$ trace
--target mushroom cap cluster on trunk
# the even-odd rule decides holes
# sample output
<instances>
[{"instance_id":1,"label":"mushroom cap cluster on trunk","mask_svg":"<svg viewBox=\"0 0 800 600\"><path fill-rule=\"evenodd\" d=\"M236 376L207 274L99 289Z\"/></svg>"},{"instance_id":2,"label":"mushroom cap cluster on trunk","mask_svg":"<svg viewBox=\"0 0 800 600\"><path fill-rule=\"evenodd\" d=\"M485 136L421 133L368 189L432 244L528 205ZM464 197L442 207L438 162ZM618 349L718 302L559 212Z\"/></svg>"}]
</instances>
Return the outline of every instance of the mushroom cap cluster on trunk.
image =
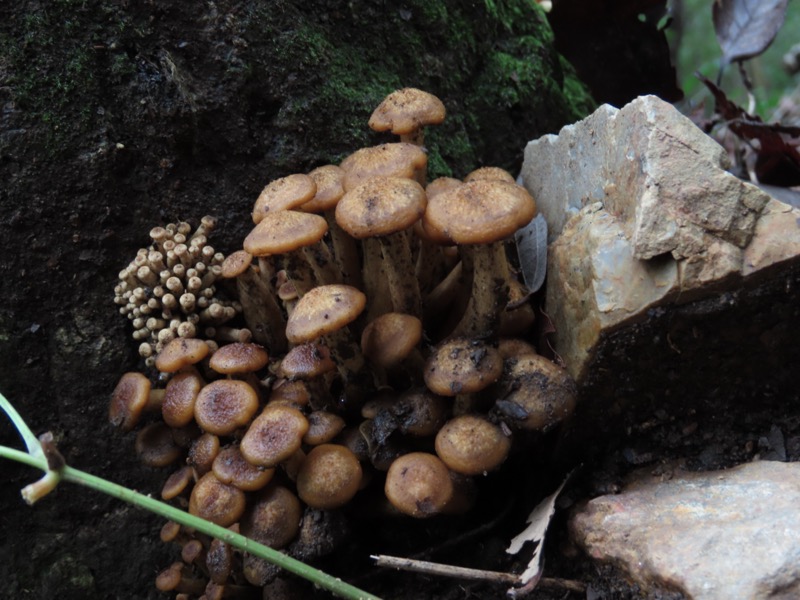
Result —
<instances>
[{"instance_id":1,"label":"mushroom cap cluster on trunk","mask_svg":"<svg viewBox=\"0 0 800 600\"><path fill-rule=\"evenodd\" d=\"M109 420L125 432L146 421L137 439L137 451L147 465L175 465L161 495L200 516L290 553L308 553L301 538L312 530L318 512L334 515L347 505L364 506L378 492L391 510L349 510L350 519L361 513L426 518L468 511L475 505L480 480L503 468L520 445L568 418L575 405L575 386L563 369L538 354L529 336L535 315L519 279L509 239L535 216L535 201L504 169L480 167L461 180L450 177L427 182L423 127L443 120L446 110L433 95L407 87L389 96L370 119L371 128L403 135L402 140L357 150L337 165L323 165L306 174L290 174L267 184L252 207L253 230L226 260L214 254L207 270L219 277L234 300L216 303L231 311L228 336L168 335L147 360L167 386L158 391L143 373L125 373L111 398ZM159 589L193 588L203 583L217 595L243 584L265 586L276 573L270 565L188 531L172 532L166 537L182 545L184 559L158 576ZM156 259L178 264L175 254L156 255L189 238L202 254L214 220L205 219L193 236L184 224L153 229L154 246L122 273L117 303L135 303L148 283L157 284ZM249 333L252 340L230 335L230 331Z\"/></svg>"}]
</instances>

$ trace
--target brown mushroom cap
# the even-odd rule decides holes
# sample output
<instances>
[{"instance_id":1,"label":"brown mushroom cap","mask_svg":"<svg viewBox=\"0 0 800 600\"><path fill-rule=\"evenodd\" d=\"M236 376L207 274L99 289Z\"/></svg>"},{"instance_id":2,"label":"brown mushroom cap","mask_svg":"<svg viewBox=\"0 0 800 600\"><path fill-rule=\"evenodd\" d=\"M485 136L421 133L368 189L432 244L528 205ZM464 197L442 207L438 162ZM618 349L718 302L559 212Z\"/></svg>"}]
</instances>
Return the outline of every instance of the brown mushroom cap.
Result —
<instances>
[{"instance_id":1,"label":"brown mushroom cap","mask_svg":"<svg viewBox=\"0 0 800 600\"><path fill-rule=\"evenodd\" d=\"M493 166L485 166L474 170L464 177L464 182L467 182L477 180L499 180L507 182L507 183L516 184L516 179L506 170L502 168Z\"/></svg>"},{"instance_id":2,"label":"brown mushroom cap","mask_svg":"<svg viewBox=\"0 0 800 600\"><path fill-rule=\"evenodd\" d=\"M187 372L178 374L171 378L166 387L164 400L162 406L162 417L169 426L176 428L184 427L194 420L194 408L197 397L204 384L202 378L196 373Z\"/></svg>"},{"instance_id":3,"label":"brown mushroom cap","mask_svg":"<svg viewBox=\"0 0 800 600\"><path fill-rule=\"evenodd\" d=\"M385 485L385 494L393 506L402 513L419 518L429 517L441 513L453 496L453 486L447 466L435 455L422 452L413 452L399 457L391 465L387 473Z\"/></svg>"},{"instance_id":4,"label":"brown mushroom cap","mask_svg":"<svg viewBox=\"0 0 800 600\"><path fill-rule=\"evenodd\" d=\"M411 143L400 142L383 144L358 150L344 159L341 164L341 168L345 171L343 186L345 191L352 190L373 177L383 176L390 177L413 178L416 171L427 166L427 154L422 148Z\"/></svg>"},{"instance_id":5,"label":"brown mushroom cap","mask_svg":"<svg viewBox=\"0 0 800 600\"><path fill-rule=\"evenodd\" d=\"M305 382L298 380L292 381L283 379L277 382L273 386L267 403L279 405L279 404L291 406L300 409L308 405L311 399L311 394Z\"/></svg>"},{"instance_id":6,"label":"brown mushroom cap","mask_svg":"<svg viewBox=\"0 0 800 600\"><path fill-rule=\"evenodd\" d=\"M329 350L323 345L311 343L298 344L288 352L280 362L280 374L287 379L311 379L332 371L337 367L331 358Z\"/></svg>"},{"instance_id":7,"label":"brown mushroom cap","mask_svg":"<svg viewBox=\"0 0 800 600\"><path fill-rule=\"evenodd\" d=\"M131 431L139 421L142 414L148 405L151 393L151 381L144 375L137 372L128 372L122 376L114 389L109 407L109 420L111 424L118 427L123 431Z\"/></svg>"},{"instance_id":8,"label":"brown mushroom cap","mask_svg":"<svg viewBox=\"0 0 800 600\"><path fill-rule=\"evenodd\" d=\"M452 401L436 394L425 388L421 387L405 391L394 404L392 410L399 422L400 431L406 434L417 437L433 436L445 422L450 410Z\"/></svg>"},{"instance_id":9,"label":"brown mushroom cap","mask_svg":"<svg viewBox=\"0 0 800 600\"><path fill-rule=\"evenodd\" d=\"M208 571L211 581L221 585L227 582L233 568L234 554L231 546L221 540L215 538L210 542L205 559L205 565Z\"/></svg>"},{"instance_id":10,"label":"brown mushroom cap","mask_svg":"<svg viewBox=\"0 0 800 600\"><path fill-rule=\"evenodd\" d=\"M430 198L423 220L423 226L426 231L439 231L458 244L483 244L502 240L512 235L516 230L530 222L536 211L535 202L526 189L518 185L497 180L474 180Z\"/></svg>"},{"instance_id":11,"label":"brown mushroom cap","mask_svg":"<svg viewBox=\"0 0 800 600\"><path fill-rule=\"evenodd\" d=\"M172 435L172 431L164 422L155 422L146 426L137 433L135 444L135 450L142 463L151 467L164 467L173 463L181 457L183 451L175 442Z\"/></svg>"},{"instance_id":12,"label":"brown mushroom cap","mask_svg":"<svg viewBox=\"0 0 800 600\"><path fill-rule=\"evenodd\" d=\"M195 485L190 496L189 507L189 513L198 516L224 527L228 527L239 520L245 512L246 500L244 492L236 487L219 481L213 473L209 471Z\"/></svg>"},{"instance_id":13,"label":"brown mushroom cap","mask_svg":"<svg viewBox=\"0 0 800 600\"><path fill-rule=\"evenodd\" d=\"M446 109L441 100L433 94L414 88L402 88L391 93L380 103L371 116L368 123L370 128L380 132L389 130L395 134L406 134L428 125L440 124L446 116Z\"/></svg>"},{"instance_id":14,"label":"brown mushroom cap","mask_svg":"<svg viewBox=\"0 0 800 600\"><path fill-rule=\"evenodd\" d=\"M440 177L428 183L425 189L427 197L430 198L450 189L460 186L463 182L458 179L450 177Z\"/></svg>"},{"instance_id":15,"label":"brown mushroom cap","mask_svg":"<svg viewBox=\"0 0 800 600\"><path fill-rule=\"evenodd\" d=\"M538 354L536 348L528 342L518 338L501 338L498 342L497 348L504 360L518 358L527 355L534 355Z\"/></svg>"},{"instance_id":16,"label":"brown mushroom cap","mask_svg":"<svg viewBox=\"0 0 800 600\"><path fill-rule=\"evenodd\" d=\"M257 371L266 366L269 360L268 352L263 346L253 343L232 343L221 347L210 357L209 366L216 372L227 375L245 373Z\"/></svg>"},{"instance_id":17,"label":"brown mushroom cap","mask_svg":"<svg viewBox=\"0 0 800 600\"><path fill-rule=\"evenodd\" d=\"M509 421L508 425L528 430L545 431L572 414L577 400L577 391L575 382L565 370L543 356L537 355L526 355L519 358L510 368L501 383L511 389L510 393L504 396L503 400L517 405L525 411L527 417L520 421Z\"/></svg>"},{"instance_id":18,"label":"brown mushroom cap","mask_svg":"<svg viewBox=\"0 0 800 600\"><path fill-rule=\"evenodd\" d=\"M257 495L255 502L247 509L240 523L240 528L242 535L275 549L283 548L291 542L298 532L302 515L302 507L296 496L286 488L278 485L270 485Z\"/></svg>"},{"instance_id":19,"label":"brown mushroom cap","mask_svg":"<svg viewBox=\"0 0 800 600\"><path fill-rule=\"evenodd\" d=\"M238 445L231 445L220 450L213 462L212 471L221 482L233 485L241 490L249 492L258 490L266 486L271 480L276 470L269 468L267 469L255 466L248 462L241 453Z\"/></svg>"},{"instance_id":20,"label":"brown mushroom cap","mask_svg":"<svg viewBox=\"0 0 800 600\"><path fill-rule=\"evenodd\" d=\"M483 341L466 338L452 338L440 344L429 357L425 365L424 378L427 387L434 393L445 396L454 396L460 394L468 394L480 391L495 381L502 375L503 367L502 357L496 349Z\"/></svg>"},{"instance_id":21,"label":"brown mushroom cap","mask_svg":"<svg viewBox=\"0 0 800 600\"><path fill-rule=\"evenodd\" d=\"M243 381L226 379L212 382L203 387L198 396L195 403L195 419L200 427L205 431L216 435L230 435L239 428L249 423L257 411L259 405L257 393L249 384Z\"/></svg>"},{"instance_id":22,"label":"brown mushroom cap","mask_svg":"<svg viewBox=\"0 0 800 600\"><path fill-rule=\"evenodd\" d=\"M359 290L350 286L339 284L333 284L315 287L300 298L288 320L286 332L287 338L291 343L298 344L312 341L322 336L340 329L356 319L363 310L366 304L366 296Z\"/></svg>"},{"instance_id":23,"label":"brown mushroom cap","mask_svg":"<svg viewBox=\"0 0 800 600\"><path fill-rule=\"evenodd\" d=\"M504 434L500 427L480 416L471 414L454 417L442 427L436 436L435 445L436 453L450 470L466 475L476 475L494 470L504 462L510 450L512 440Z\"/></svg>"},{"instance_id":24,"label":"brown mushroom cap","mask_svg":"<svg viewBox=\"0 0 800 600\"><path fill-rule=\"evenodd\" d=\"M292 209L312 199L317 191L315 180L304 174L294 174L274 180L263 189L255 203L252 218L256 225L270 212Z\"/></svg>"},{"instance_id":25,"label":"brown mushroom cap","mask_svg":"<svg viewBox=\"0 0 800 600\"><path fill-rule=\"evenodd\" d=\"M313 508L326 510L340 507L348 502L358 491L362 476L362 469L356 456L346 447L333 444L323 444L313 448L302 463L297 478L297 486L298 494L305 503Z\"/></svg>"},{"instance_id":26,"label":"brown mushroom cap","mask_svg":"<svg viewBox=\"0 0 800 600\"><path fill-rule=\"evenodd\" d=\"M207 356L209 352L209 345L203 340L195 338L175 338L166 345L157 356L155 360L155 366L160 372L171 373L176 372L185 367L197 363Z\"/></svg>"},{"instance_id":27,"label":"brown mushroom cap","mask_svg":"<svg viewBox=\"0 0 800 600\"><path fill-rule=\"evenodd\" d=\"M343 182L345 173L343 169L336 165L324 165L311 171L308 175L315 181L317 188L315 196L310 200L299 206L298 210L317 213L333 209L344 193Z\"/></svg>"},{"instance_id":28,"label":"brown mushroom cap","mask_svg":"<svg viewBox=\"0 0 800 600\"><path fill-rule=\"evenodd\" d=\"M315 446L329 442L339 434L344 428L346 424L345 420L337 414L325 411L317 410L310 413L308 417L309 424L309 428L303 438L303 443L308 445Z\"/></svg>"},{"instance_id":29,"label":"brown mushroom cap","mask_svg":"<svg viewBox=\"0 0 800 600\"><path fill-rule=\"evenodd\" d=\"M407 229L423 216L427 202L424 190L420 184L411 179L396 177L373 177L345 194L336 206L336 222L355 239L382 236Z\"/></svg>"},{"instance_id":30,"label":"brown mushroom cap","mask_svg":"<svg viewBox=\"0 0 800 600\"><path fill-rule=\"evenodd\" d=\"M214 461L220 450L220 442L218 437L210 433L204 433L193 442L189 450L187 460L187 464L196 471L198 476L202 476L211 471Z\"/></svg>"},{"instance_id":31,"label":"brown mushroom cap","mask_svg":"<svg viewBox=\"0 0 800 600\"><path fill-rule=\"evenodd\" d=\"M221 264L221 276L227 279L236 277L242 274L252 263L253 256L244 250L238 250L228 255Z\"/></svg>"},{"instance_id":32,"label":"brown mushroom cap","mask_svg":"<svg viewBox=\"0 0 800 600\"><path fill-rule=\"evenodd\" d=\"M193 472L191 466L184 466L179 469L170 475L162 486L161 497L165 500L170 500L178 496L187 489L193 478Z\"/></svg>"},{"instance_id":33,"label":"brown mushroom cap","mask_svg":"<svg viewBox=\"0 0 800 600\"><path fill-rule=\"evenodd\" d=\"M254 465L264 467L273 467L286 460L290 457L300 448L302 439L309 427L308 420L300 411L293 407L282 405L268 404L250 426L242 439L240 449L246 460Z\"/></svg>"},{"instance_id":34,"label":"brown mushroom cap","mask_svg":"<svg viewBox=\"0 0 800 600\"><path fill-rule=\"evenodd\" d=\"M286 253L315 243L322 239L328 228L327 223L323 217L315 214L291 210L284 210L267 213L264 217L246 237L243 244L245 251L255 256L261 256Z\"/></svg>"},{"instance_id":35,"label":"brown mushroom cap","mask_svg":"<svg viewBox=\"0 0 800 600\"><path fill-rule=\"evenodd\" d=\"M368 324L362 332L361 341L362 351L367 359L376 364L383 367L388 367L398 364L409 355L422 339L422 323L420 319L411 315L400 313L387 313L378 317Z\"/></svg>"}]
</instances>

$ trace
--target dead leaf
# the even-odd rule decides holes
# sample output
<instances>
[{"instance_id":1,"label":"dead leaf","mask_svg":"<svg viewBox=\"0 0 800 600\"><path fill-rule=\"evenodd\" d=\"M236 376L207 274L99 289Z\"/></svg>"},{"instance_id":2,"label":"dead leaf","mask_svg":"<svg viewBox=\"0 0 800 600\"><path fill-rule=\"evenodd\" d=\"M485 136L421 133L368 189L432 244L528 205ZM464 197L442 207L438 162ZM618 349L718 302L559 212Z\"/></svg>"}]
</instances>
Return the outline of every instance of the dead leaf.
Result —
<instances>
[{"instance_id":1,"label":"dead leaf","mask_svg":"<svg viewBox=\"0 0 800 600\"><path fill-rule=\"evenodd\" d=\"M525 286L530 293L538 291L544 282L547 263L547 224L541 212L525 226L515 233L515 238L520 266Z\"/></svg>"},{"instance_id":2,"label":"dead leaf","mask_svg":"<svg viewBox=\"0 0 800 600\"><path fill-rule=\"evenodd\" d=\"M506 553L517 555L527 541L536 544L533 555L530 560L526 569L520 576L520 582L523 587L541 576L542 568L542 550L545 534L555 510L555 501L569 478L569 474L555 492L540 502L529 515L527 520L528 526L519 534L512 539Z\"/></svg>"},{"instance_id":3,"label":"dead leaf","mask_svg":"<svg viewBox=\"0 0 800 600\"><path fill-rule=\"evenodd\" d=\"M724 121L730 131L749 144L756 155L754 169L758 182L787 187L800 185L800 128L785 126L775 123L765 123L756 115L752 115L730 100L720 88L702 75L696 74L711 92L715 99L715 111Z\"/></svg>"},{"instance_id":4,"label":"dead leaf","mask_svg":"<svg viewBox=\"0 0 800 600\"><path fill-rule=\"evenodd\" d=\"M769 47L783 24L788 0L715 0L712 11L715 32L723 54L722 58L723 66L733 62L745 60L761 54Z\"/></svg>"}]
</instances>

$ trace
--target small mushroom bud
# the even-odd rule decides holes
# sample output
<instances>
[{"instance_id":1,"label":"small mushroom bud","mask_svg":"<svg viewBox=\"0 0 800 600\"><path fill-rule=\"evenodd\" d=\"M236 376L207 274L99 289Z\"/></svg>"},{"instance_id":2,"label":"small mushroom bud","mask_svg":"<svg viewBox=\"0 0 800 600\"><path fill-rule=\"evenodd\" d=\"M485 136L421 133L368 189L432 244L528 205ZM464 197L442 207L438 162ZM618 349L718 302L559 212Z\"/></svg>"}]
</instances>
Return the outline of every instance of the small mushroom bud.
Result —
<instances>
[{"instance_id":1,"label":"small mushroom bud","mask_svg":"<svg viewBox=\"0 0 800 600\"><path fill-rule=\"evenodd\" d=\"M466 475L475 475L484 474L497 468L504 462L510 450L511 440L505 435L500 427L478 415L460 415L447 422L436 435L435 448L437 454L450 470Z\"/></svg>"},{"instance_id":2,"label":"small mushroom bud","mask_svg":"<svg viewBox=\"0 0 800 600\"><path fill-rule=\"evenodd\" d=\"M402 456L395 460L388 470L385 485L385 494L393 506L402 513L418 518L426 518L443 512L453 495L453 485L447 467L436 455L420 452L414 452Z\"/></svg>"},{"instance_id":3,"label":"small mushroom bud","mask_svg":"<svg viewBox=\"0 0 800 600\"><path fill-rule=\"evenodd\" d=\"M362 469L356 456L346 447L333 444L323 444L313 448L301 465L297 478L297 486L298 494L305 503L313 508L329 510L344 505L355 495L359 488L362 476Z\"/></svg>"}]
</instances>

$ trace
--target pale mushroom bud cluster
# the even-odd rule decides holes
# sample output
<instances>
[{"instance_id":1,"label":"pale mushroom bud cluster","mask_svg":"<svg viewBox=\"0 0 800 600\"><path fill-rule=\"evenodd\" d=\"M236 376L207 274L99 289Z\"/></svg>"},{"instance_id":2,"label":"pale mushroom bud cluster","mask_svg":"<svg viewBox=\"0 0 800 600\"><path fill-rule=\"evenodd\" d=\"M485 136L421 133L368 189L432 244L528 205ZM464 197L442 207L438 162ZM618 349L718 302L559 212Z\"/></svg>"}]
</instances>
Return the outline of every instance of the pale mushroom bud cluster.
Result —
<instances>
[{"instance_id":1,"label":"pale mushroom bud cluster","mask_svg":"<svg viewBox=\"0 0 800 600\"><path fill-rule=\"evenodd\" d=\"M441 178L427 184L422 127L444 119L442 102L419 90L405 89L391 94L374 113L369 126L403 135L403 141L358 150L342 162L269 182L256 201L251 215L255 225L242 246L220 264L219 274L235 285L252 342L213 346L200 340L176 339L162 347L153 365L170 377L165 390L152 390L143 374L125 374L111 400L110 422L130 431L149 409L162 417L139 431L136 448L145 463L153 466L182 461L164 486L162 497L186 504L191 512L306 560L321 554L308 540L339 540L344 529L337 515L423 518L466 512L475 504L478 482L503 466L509 455L571 415L577 394L572 379L525 340L535 315L507 252L506 241L535 215L535 201L504 169L482 167L461 180ZM218 569L212 542L183 533L168 536L182 545L182 559L159 576L159 589L206 597L246 583L264 587L277 573L272 567L227 549L226 569Z\"/></svg>"},{"instance_id":2,"label":"pale mushroom bud cluster","mask_svg":"<svg viewBox=\"0 0 800 600\"><path fill-rule=\"evenodd\" d=\"M199 338L223 341L247 341L251 337L246 330L233 330L223 326L241 312L240 303L220 297L216 283L221 274L224 257L207 242L217 222L213 217L205 216L194 231L189 223L183 222L153 228L150 233L151 245L138 251L136 257L119 273L119 282L115 289L115 300L121 314L127 316L133 327L133 337L139 344L139 353L151 367L156 355L171 340L177 338Z\"/></svg>"}]
</instances>

